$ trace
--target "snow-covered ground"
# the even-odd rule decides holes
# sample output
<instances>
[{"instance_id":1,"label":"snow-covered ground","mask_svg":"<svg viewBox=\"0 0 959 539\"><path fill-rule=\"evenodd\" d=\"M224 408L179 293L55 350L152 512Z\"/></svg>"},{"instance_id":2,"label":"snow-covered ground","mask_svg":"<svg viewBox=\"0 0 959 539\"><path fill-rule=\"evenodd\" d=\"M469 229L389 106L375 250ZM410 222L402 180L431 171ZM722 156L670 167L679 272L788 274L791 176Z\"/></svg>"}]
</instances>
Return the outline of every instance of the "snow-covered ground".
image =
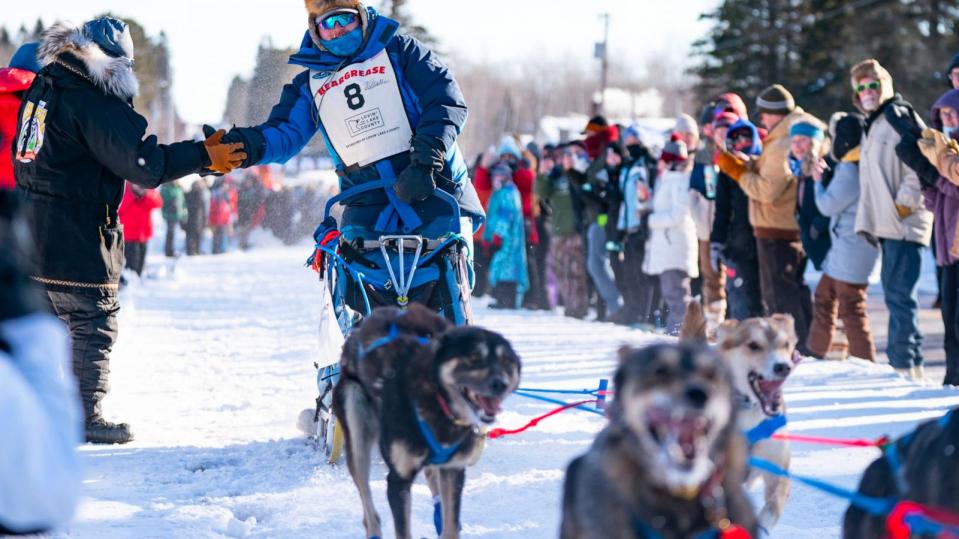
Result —
<instances>
[{"instance_id":1,"label":"snow-covered ground","mask_svg":"<svg viewBox=\"0 0 959 539\"><path fill-rule=\"evenodd\" d=\"M121 319L121 337L113 357L112 391L104 407L109 418L131 422L138 440L124 447L82 447L86 471L85 496L74 524L63 536L83 538L258 537L358 538L363 536L358 498L345 466L330 467L295 427L296 415L316 397L312 350L315 345L317 285L314 274L302 266L311 246L305 244L296 247L266 246L250 252L179 260L175 273L134 286L127 295ZM464 536L542 538L557 537L563 474L569 460L585 450L604 421L596 415L571 410L520 436L491 441L480 463L468 472L463 514ZM873 438L885 433L897 435L959 403L959 392L908 384L883 366L853 362L810 362L802 364L787 386L791 431L814 435ZM524 386L586 388L611 375L614 350L623 344L644 344L658 337L623 327L571 320L551 314L478 310L478 323L506 333L522 357ZM844 503L797 484L774 536L799 539L837 537ZM793 445L793 471L853 488L877 450ZM506 404L499 426L518 426L551 406L513 396ZM433 537L429 490L421 482L414 490L414 536ZM392 535L382 463L375 470L373 488L387 537ZM149 264L162 269L164 259L151 256Z\"/></svg>"}]
</instances>

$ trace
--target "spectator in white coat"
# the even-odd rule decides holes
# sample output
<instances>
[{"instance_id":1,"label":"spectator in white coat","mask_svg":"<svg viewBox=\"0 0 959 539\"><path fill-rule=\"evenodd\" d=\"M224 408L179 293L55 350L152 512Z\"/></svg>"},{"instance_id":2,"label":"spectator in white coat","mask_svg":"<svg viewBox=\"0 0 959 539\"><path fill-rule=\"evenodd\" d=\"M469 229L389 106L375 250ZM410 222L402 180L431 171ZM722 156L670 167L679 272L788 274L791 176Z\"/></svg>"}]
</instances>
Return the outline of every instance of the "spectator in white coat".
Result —
<instances>
[{"instance_id":1,"label":"spectator in white coat","mask_svg":"<svg viewBox=\"0 0 959 539\"><path fill-rule=\"evenodd\" d=\"M664 147L660 160L663 171L656 185L652 203L652 210L648 222L650 236L647 242L643 270L646 274L659 276L662 295L668 311L665 326L668 334L678 334L685 314L686 306L691 298L690 279L698 277L698 244L695 225L690 209L689 184L692 162L689 158L685 143L675 134Z\"/></svg>"}]
</instances>

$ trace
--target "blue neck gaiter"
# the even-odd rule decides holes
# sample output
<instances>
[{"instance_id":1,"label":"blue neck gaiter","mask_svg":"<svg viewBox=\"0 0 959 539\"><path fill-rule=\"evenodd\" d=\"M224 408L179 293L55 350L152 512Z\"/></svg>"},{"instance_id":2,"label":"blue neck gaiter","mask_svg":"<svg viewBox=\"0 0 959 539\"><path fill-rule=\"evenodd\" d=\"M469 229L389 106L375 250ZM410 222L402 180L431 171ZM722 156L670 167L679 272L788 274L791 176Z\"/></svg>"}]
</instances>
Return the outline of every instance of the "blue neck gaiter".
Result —
<instances>
[{"instance_id":1,"label":"blue neck gaiter","mask_svg":"<svg viewBox=\"0 0 959 539\"><path fill-rule=\"evenodd\" d=\"M331 40L320 40L321 44L334 55L342 57L348 57L356 53L362 45L363 39L362 27L358 27L348 33Z\"/></svg>"}]
</instances>

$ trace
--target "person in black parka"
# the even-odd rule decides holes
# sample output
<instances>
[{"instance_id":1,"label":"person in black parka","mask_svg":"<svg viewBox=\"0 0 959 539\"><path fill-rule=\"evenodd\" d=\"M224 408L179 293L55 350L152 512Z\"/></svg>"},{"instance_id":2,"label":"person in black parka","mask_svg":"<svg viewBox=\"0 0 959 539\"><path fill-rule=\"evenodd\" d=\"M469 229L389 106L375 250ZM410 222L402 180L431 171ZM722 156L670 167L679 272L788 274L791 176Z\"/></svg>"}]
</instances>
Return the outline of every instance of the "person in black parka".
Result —
<instances>
[{"instance_id":1,"label":"person in black parka","mask_svg":"<svg viewBox=\"0 0 959 539\"><path fill-rule=\"evenodd\" d=\"M206 171L226 173L246 159L241 144L221 144L222 131L201 142L188 141L160 146L155 136L146 136L147 121L134 110L131 103L139 88L133 69L133 44L126 23L106 16L76 28L59 22L45 32L37 55L42 68L26 93L18 117L18 133L12 148L17 189L28 205L27 219L36 245L33 280L43 285L48 308L68 324L73 342L73 366L80 385L86 420L86 440L97 443L124 443L133 439L128 425L109 423L102 418L100 402L107 392L108 357L117 335L118 284L123 265L123 231L117 216L126 180L148 189L186 175Z\"/></svg>"}]
</instances>

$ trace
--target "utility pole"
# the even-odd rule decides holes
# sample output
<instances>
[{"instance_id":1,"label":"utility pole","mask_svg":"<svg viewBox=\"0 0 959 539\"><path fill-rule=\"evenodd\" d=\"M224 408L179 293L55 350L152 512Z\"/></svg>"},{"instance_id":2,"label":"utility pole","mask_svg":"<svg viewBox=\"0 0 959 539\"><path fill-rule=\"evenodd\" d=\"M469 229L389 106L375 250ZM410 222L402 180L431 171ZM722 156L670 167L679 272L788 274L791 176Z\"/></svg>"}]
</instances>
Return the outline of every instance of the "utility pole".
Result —
<instances>
[{"instance_id":1,"label":"utility pole","mask_svg":"<svg viewBox=\"0 0 959 539\"><path fill-rule=\"evenodd\" d=\"M594 56L601 60L601 69L600 78L601 84L599 98L595 105L595 114L604 114L605 94L608 83L608 70L609 66L608 57L609 27L610 17L609 13L604 13L599 16L604 25L604 34L603 41L595 46Z\"/></svg>"}]
</instances>

